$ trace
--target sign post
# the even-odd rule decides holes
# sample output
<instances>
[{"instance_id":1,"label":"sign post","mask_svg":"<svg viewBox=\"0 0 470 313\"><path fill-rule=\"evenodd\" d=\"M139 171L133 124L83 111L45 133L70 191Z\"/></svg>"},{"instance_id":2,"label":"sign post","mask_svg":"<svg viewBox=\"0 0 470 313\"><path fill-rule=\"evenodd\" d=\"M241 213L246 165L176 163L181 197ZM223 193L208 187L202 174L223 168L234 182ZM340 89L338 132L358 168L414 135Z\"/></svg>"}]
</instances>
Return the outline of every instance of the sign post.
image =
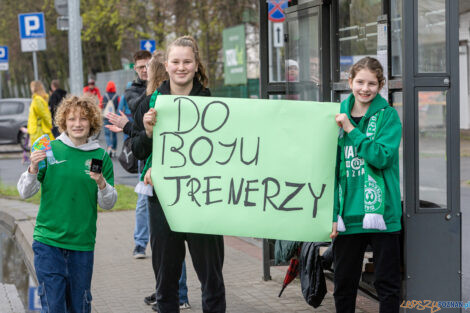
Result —
<instances>
[{"instance_id":1,"label":"sign post","mask_svg":"<svg viewBox=\"0 0 470 313\"><path fill-rule=\"evenodd\" d=\"M46 49L46 32L44 16L45 15L41 12L37 13L27 13L18 15L20 37L21 41L21 48L22 52L33 52L34 79L38 81L37 59L36 55L36 51L41 51Z\"/></svg>"},{"instance_id":2,"label":"sign post","mask_svg":"<svg viewBox=\"0 0 470 313\"><path fill-rule=\"evenodd\" d=\"M281 82L281 61L280 50L284 45L284 40L283 23L285 20L285 15L284 11L288 6L288 0L269 0L268 5L268 20L272 25L272 29L273 47L276 48L277 74L277 79Z\"/></svg>"},{"instance_id":3,"label":"sign post","mask_svg":"<svg viewBox=\"0 0 470 313\"><path fill-rule=\"evenodd\" d=\"M155 51L156 47L156 41L154 40L150 40L145 39L147 40L140 40L140 50L146 50L152 53Z\"/></svg>"},{"instance_id":4,"label":"sign post","mask_svg":"<svg viewBox=\"0 0 470 313\"><path fill-rule=\"evenodd\" d=\"M78 95L82 93L83 81L83 67L82 58L81 35L80 0L69 0L68 3L68 7L69 29L68 36L69 58L69 68L70 88L71 94Z\"/></svg>"},{"instance_id":5,"label":"sign post","mask_svg":"<svg viewBox=\"0 0 470 313\"><path fill-rule=\"evenodd\" d=\"M7 71L9 67L8 62L8 47L6 46L0 46L0 98L2 98L2 75L1 71Z\"/></svg>"}]
</instances>

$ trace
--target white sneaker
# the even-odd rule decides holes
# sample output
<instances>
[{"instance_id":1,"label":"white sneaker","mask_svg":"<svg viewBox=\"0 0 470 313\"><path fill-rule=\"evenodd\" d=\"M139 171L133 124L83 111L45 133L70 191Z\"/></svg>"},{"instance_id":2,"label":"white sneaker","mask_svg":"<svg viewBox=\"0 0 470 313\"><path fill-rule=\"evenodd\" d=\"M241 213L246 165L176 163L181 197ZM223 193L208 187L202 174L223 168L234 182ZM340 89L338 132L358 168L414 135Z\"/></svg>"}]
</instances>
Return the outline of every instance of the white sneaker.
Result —
<instances>
[{"instance_id":1,"label":"white sneaker","mask_svg":"<svg viewBox=\"0 0 470 313\"><path fill-rule=\"evenodd\" d=\"M180 304L180 310L189 309L191 308L190 304L188 302L184 302L186 303Z\"/></svg>"}]
</instances>

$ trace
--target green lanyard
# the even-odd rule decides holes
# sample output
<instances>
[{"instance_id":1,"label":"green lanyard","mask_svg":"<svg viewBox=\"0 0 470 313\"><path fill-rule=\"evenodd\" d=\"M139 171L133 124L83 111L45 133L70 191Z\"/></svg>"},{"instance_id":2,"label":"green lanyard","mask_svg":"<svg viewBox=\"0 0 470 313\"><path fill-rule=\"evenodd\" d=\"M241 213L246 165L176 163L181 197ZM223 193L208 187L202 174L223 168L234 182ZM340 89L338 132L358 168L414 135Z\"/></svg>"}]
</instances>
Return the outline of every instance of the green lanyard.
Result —
<instances>
[{"instance_id":1,"label":"green lanyard","mask_svg":"<svg viewBox=\"0 0 470 313\"><path fill-rule=\"evenodd\" d=\"M146 173L148 169L152 166L152 154L150 154L150 155L147 159L143 170L140 177L140 181L143 181ZM155 108L155 104L156 102L157 96L161 94L158 90L154 90L156 91L152 94L151 100L150 98L149 108Z\"/></svg>"}]
</instances>

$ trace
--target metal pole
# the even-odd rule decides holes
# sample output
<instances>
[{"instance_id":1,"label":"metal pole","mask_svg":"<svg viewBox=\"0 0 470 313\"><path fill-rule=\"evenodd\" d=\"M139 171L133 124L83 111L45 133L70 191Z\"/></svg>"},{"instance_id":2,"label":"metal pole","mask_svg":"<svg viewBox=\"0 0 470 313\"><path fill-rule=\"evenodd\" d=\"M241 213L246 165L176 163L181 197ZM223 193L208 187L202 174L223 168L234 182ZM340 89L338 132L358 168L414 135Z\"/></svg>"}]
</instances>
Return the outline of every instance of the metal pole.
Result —
<instances>
[{"instance_id":1,"label":"metal pole","mask_svg":"<svg viewBox=\"0 0 470 313\"><path fill-rule=\"evenodd\" d=\"M2 73L4 72L0 71L0 100L2 97L2 78L3 74Z\"/></svg>"},{"instance_id":2,"label":"metal pole","mask_svg":"<svg viewBox=\"0 0 470 313\"><path fill-rule=\"evenodd\" d=\"M34 80L38 80L38 76L37 61L36 51L31 52L33 53L33 59L34 75Z\"/></svg>"},{"instance_id":3,"label":"metal pole","mask_svg":"<svg viewBox=\"0 0 470 313\"><path fill-rule=\"evenodd\" d=\"M272 279L270 273L270 251L268 239L263 239L262 245L263 261L263 277L262 277L264 281L267 281Z\"/></svg>"},{"instance_id":4,"label":"metal pole","mask_svg":"<svg viewBox=\"0 0 470 313\"><path fill-rule=\"evenodd\" d=\"M281 63L280 48L276 48L277 64L277 81L280 82L282 81L281 76L281 71L280 66L281 68Z\"/></svg>"},{"instance_id":5,"label":"metal pole","mask_svg":"<svg viewBox=\"0 0 470 313\"><path fill-rule=\"evenodd\" d=\"M78 95L82 93L83 77L83 73L81 41L81 30L80 7L80 0L68 0L68 6L69 28L68 35L69 57L69 72L70 90L71 94Z\"/></svg>"}]
</instances>

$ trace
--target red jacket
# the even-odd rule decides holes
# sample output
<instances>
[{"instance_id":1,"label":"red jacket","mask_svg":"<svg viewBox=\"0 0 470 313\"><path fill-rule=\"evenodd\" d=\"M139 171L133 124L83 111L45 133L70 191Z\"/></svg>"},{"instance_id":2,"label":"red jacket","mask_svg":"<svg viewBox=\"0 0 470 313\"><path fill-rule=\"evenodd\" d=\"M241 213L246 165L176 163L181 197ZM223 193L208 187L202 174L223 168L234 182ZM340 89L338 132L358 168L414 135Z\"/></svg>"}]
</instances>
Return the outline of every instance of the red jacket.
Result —
<instances>
[{"instance_id":1,"label":"red jacket","mask_svg":"<svg viewBox=\"0 0 470 313\"><path fill-rule=\"evenodd\" d=\"M83 88L83 93L86 94L92 95L97 97L99 102L97 103L101 103L102 99L100 92L100 90L95 86L92 90L88 85Z\"/></svg>"}]
</instances>

